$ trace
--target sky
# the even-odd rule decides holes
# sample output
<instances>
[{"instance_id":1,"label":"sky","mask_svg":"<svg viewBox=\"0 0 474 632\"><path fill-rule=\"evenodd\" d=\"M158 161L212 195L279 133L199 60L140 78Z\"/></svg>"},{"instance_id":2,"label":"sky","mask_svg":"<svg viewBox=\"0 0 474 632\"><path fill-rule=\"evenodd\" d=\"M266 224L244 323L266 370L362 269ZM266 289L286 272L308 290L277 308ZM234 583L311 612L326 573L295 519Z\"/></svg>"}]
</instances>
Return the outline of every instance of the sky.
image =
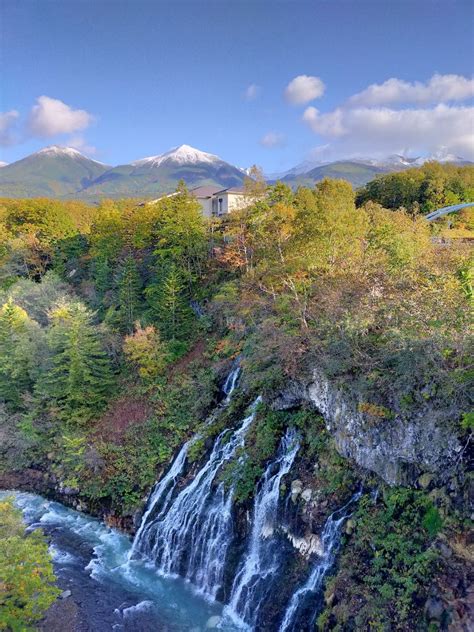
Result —
<instances>
[{"instance_id":1,"label":"sky","mask_svg":"<svg viewBox=\"0 0 474 632\"><path fill-rule=\"evenodd\" d=\"M307 159L324 161L357 156L381 157L400 152L410 156L454 154L474 161L473 71L474 3L470 0L72 0L1 0L0 161L12 162L50 144L73 146L108 165L124 164L148 156L159 154L184 143L215 154L238 166L261 165L267 173L283 171Z\"/></svg>"}]
</instances>

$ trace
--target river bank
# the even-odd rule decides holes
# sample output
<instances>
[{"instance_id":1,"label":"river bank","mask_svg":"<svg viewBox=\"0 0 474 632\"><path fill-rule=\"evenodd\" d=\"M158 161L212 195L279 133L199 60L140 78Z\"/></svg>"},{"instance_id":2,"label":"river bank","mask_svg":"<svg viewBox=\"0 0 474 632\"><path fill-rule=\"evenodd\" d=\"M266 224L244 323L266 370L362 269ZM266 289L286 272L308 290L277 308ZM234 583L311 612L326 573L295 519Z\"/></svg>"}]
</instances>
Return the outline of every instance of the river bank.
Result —
<instances>
[{"instance_id":1,"label":"river bank","mask_svg":"<svg viewBox=\"0 0 474 632\"><path fill-rule=\"evenodd\" d=\"M15 496L15 502L22 509L25 522L31 528L41 527L49 540L58 585L63 592L62 597L49 610L40 628L46 632L89 632L93 630L118 631L139 630L143 632L177 632L210 630L221 621L222 607L208 602L196 594L188 584L181 579L160 577L152 566L140 561L129 562L128 558L131 542L129 538L95 519L33 494L22 492L12 492ZM221 629L232 632L237 629L234 625L224 623ZM3 491L2 496L11 493Z\"/></svg>"}]
</instances>

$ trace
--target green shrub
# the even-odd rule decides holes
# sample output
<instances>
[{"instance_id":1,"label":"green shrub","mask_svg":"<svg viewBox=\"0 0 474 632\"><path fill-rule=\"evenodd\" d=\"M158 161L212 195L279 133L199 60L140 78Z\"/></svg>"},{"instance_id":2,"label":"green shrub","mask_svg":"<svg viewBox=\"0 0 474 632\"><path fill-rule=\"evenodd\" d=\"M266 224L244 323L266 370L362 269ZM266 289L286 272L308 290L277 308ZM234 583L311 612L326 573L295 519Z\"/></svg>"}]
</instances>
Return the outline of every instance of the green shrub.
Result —
<instances>
[{"instance_id":1,"label":"green shrub","mask_svg":"<svg viewBox=\"0 0 474 632\"><path fill-rule=\"evenodd\" d=\"M55 585L55 578L47 544L42 531L39 529L27 534L22 520L21 511L15 508L11 499L0 500L0 629L15 632L23 632L40 620L61 591Z\"/></svg>"}]
</instances>

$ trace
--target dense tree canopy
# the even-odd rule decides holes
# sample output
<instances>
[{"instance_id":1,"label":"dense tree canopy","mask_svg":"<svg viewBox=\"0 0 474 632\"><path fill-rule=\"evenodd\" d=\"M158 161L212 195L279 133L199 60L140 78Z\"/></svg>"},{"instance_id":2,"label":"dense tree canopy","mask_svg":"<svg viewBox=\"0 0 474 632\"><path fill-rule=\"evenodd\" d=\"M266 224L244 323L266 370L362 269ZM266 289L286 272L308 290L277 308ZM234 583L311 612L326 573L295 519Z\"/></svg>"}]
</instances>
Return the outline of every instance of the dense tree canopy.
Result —
<instances>
[{"instance_id":1,"label":"dense tree canopy","mask_svg":"<svg viewBox=\"0 0 474 632\"><path fill-rule=\"evenodd\" d=\"M259 174L247 184L249 206L220 219L205 220L196 201L181 184L174 195L140 206L134 200L104 201L96 208L77 202L2 200L0 207L0 388L5 424L12 442L26 446L21 455L26 460L49 454L58 475L88 489L91 495L109 494L116 498L140 496L133 477L137 470L152 478L154 469L186 432L195 406L205 406L214 391L180 376L180 392L189 387L190 399L183 402L170 385L187 353L203 344L208 358L213 356L213 347L236 354L244 348L248 373L258 385L270 387L276 377L291 374L310 356L334 379L344 381L345 388L354 388L369 404L409 414L428 386L438 399L466 407L465 369L468 353L466 327L473 290L468 240L452 240L449 246L438 243L436 226L429 225L417 211L471 196L472 168L428 164L423 168L380 177L355 195L347 181L326 179L312 188L291 189L282 182L268 188ZM141 453L125 468L124 453L133 442L133 428L127 429L127 419L136 419L137 429L149 437L146 467ZM121 447L112 446L102 426L112 424L120 435ZM135 407L129 402L135 387L150 400Z\"/></svg>"},{"instance_id":2,"label":"dense tree canopy","mask_svg":"<svg viewBox=\"0 0 474 632\"><path fill-rule=\"evenodd\" d=\"M389 209L405 208L411 213L427 213L445 206L474 201L474 165L462 166L447 164L442 165L436 162L427 162L420 168L409 169L405 171L383 175L371 181L357 193L357 201L359 206L370 200L376 202Z\"/></svg>"}]
</instances>

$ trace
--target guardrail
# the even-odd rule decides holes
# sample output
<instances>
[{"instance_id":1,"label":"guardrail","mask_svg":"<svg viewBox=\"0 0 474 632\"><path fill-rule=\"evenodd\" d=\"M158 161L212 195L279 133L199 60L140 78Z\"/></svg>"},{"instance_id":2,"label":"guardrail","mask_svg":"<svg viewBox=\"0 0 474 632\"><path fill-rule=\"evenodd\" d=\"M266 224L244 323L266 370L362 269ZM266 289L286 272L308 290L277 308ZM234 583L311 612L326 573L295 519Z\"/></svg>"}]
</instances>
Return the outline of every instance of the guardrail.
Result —
<instances>
[{"instance_id":1,"label":"guardrail","mask_svg":"<svg viewBox=\"0 0 474 632\"><path fill-rule=\"evenodd\" d=\"M424 216L427 221L432 221L440 217L445 215L462 209L467 207L474 206L474 202L465 203L454 205L448 206L434 211Z\"/></svg>"}]
</instances>

